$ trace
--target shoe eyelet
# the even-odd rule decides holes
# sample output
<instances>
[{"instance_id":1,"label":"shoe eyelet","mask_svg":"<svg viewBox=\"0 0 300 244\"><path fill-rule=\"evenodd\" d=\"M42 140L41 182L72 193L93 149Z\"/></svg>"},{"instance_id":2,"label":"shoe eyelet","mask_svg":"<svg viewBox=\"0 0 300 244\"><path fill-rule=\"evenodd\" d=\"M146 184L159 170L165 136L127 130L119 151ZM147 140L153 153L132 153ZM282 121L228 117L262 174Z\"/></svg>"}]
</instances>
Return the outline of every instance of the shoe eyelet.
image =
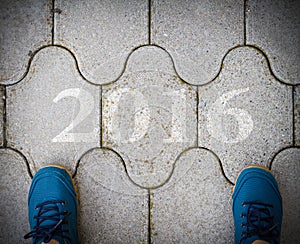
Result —
<instances>
[{"instance_id":1,"label":"shoe eyelet","mask_svg":"<svg viewBox=\"0 0 300 244\"><path fill-rule=\"evenodd\" d=\"M246 206L245 202L243 202L242 205L244 208Z\"/></svg>"},{"instance_id":2,"label":"shoe eyelet","mask_svg":"<svg viewBox=\"0 0 300 244\"><path fill-rule=\"evenodd\" d=\"M68 202L64 201L62 202L62 206L65 206L67 203Z\"/></svg>"}]
</instances>

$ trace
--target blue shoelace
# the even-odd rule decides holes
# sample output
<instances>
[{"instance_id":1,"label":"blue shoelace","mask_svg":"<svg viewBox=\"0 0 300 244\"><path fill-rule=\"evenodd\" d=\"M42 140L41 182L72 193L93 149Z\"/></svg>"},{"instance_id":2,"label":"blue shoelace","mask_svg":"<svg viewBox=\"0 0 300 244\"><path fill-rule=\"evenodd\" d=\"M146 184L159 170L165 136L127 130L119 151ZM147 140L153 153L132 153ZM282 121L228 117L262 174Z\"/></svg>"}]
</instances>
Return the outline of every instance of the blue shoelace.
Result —
<instances>
[{"instance_id":1,"label":"blue shoelace","mask_svg":"<svg viewBox=\"0 0 300 244\"><path fill-rule=\"evenodd\" d=\"M67 224L66 218L70 213L66 211L60 213L57 204L65 204L65 202L61 200L52 201L47 201L36 206L36 209L39 209L38 215L33 217L37 220L36 225L33 230L24 236L25 239L34 238L36 244L40 240L46 243L50 241L55 236L61 237L62 239L67 241L71 244L71 240L68 236L64 235L69 230L63 230L61 225ZM48 225L42 224L49 219L54 224ZM50 215L49 212L53 212Z\"/></svg>"},{"instance_id":2,"label":"blue shoelace","mask_svg":"<svg viewBox=\"0 0 300 244\"><path fill-rule=\"evenodd\" d=\"M275 222L275 217L271 215L270 208L273 208L273 205L257 202L244 202L243 205L245 206L249 205L247 213L243 213L241 217L246 218L247 222L242 224L247 230L241 233L243 237L240 241L240 244L247 239L254 236L258 236L262 240L264 240L273 243L278 243L280 233L278 228L279 224Z\"/></svg>"}]
</instances>

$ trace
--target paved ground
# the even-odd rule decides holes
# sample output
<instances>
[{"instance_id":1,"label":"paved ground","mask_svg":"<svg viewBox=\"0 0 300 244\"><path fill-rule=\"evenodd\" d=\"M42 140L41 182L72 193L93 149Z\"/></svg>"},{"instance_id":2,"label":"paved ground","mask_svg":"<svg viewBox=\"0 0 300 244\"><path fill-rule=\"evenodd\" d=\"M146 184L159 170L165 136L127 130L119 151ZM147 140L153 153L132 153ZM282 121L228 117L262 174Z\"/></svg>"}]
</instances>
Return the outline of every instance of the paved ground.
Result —
<instances>
[{"instance_id":1,"label":"paved ground","mask_svg":"<svg viewBox=\"0 0 300 244\"><path fill-rule=\"evenodd\" d=\"M233 222L231 214L231 193L238 171L250 164L258 164L271 168L278 180L284 201L284 216L282 243L298 243L300 238L299 220L300 216L300 33L300 2L296 0L248 0L244 1L192 0L73 1L69 0L1 0L0 105L0 161L1 173L0 186L1 196L0 243L23 243L22 237L29 229L27 222L27 193L32 177L38 169L48 164L59 163L71 170L79 188L80 206L80 238L82 243L230 243L233 239Z\"/></svg>"}]
</instances>

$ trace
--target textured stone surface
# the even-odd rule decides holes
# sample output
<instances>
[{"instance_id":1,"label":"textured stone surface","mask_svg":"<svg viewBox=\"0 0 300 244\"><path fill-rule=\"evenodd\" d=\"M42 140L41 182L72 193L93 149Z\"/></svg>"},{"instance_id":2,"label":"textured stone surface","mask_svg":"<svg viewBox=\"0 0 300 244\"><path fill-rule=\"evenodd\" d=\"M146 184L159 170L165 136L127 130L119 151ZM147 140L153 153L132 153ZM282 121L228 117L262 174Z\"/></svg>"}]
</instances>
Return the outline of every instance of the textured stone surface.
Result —
<instances>
[{"instance_id":1,"label":"textured stone surface","mask_svg":"<svg viewBox=\"0 0 300 244\"><path fill-rule=\"evenodd\" d=\"M196 118L196 88L183 83L176 75L173 69L171 60L167 53L161 49L156 47L142 47L134 52L130 57L124 74L117 82L103 87L103 144L105 147L112 148L118 152L123 158L127 167L129 175L134 182L144 187L156 187L164 183L170 175L176 158L184 149L196 145L196 129L197 125Z\"/></svg>"},{"instance_id":2,"label":"textured stone surface","mask_svg":"<svg viewBox=\"0 0 300 244\"><path fill-rule=\"evenodd\" d=\"M13 86L7 87L7 135L8 145L21 151L27 158L30 164L32 171L34 172L43 165L56 163L64 165L69 169L73 171L77 160L84 152L93 147L99 145L100 141L99 123L100 117L99 100L100 92L99 88L90 84L82 79L76 69L75 62L69 52L64 49L55 47L50 47L42 50L35 57L29 72L25 79Z\"/></svg>"},{"instance_id":3,"label":"textured stone surface","mask_svg":"<svg viewBox=\"0 0 300 244\"><path fill-rule=\"evenodd\" d=\"M300 84L300 14L299 16L300 8L300 2L296 0L280 1L282 0L268 0L264 1L256 0L248 2L246 19L247 33L247 44L255 45L265 51L269 58L272 69L276 75L278 77L285 82L293 84Z\"/></svg>"},{"instance_id":4,"label":"textured stone surface","mask_svg":"<svg viewBox=\"0 0 300 244\"><path fill-rule=\"evenodd\" d=\"M299 146L300 146L300 86L296 86L295 88L294 95L294 112L295 116L294 117L295 135L295 144Z\"/></svg>"},{"instance_id":5,"label":"textured stone surface","mask_svg":"<svg viewBox=\"0 0 300 244\"><path fill-rule=\"evenodd\" d=\"M256 163L266 165L279 149L292 144L292 129L293 117L292 112L293 108L292 101L292 87L287 86L280 83L271 76L264 56L255 49L247 47L235 49L226 56L221 73L217 79L207 86L199 88L199 145L213 150L220 158L224 166L225 174L233 181L241 169L248 164Z\"/></svg>"},{"instance_id":6,"label":"textured stone surface","mask_svg":"<svg viewBox=\"0 0 300 244\"><path fill-rule=\"evenodd\" d=\"M152 26L151 31L153 43L163 47L169 52L174 59L176 69L181 78L190 83L195 84L204 84L210 81L217 75L221 65L222 58L230 48L243 43L243 15L244 3L240 0L213 1L209 0L202 1L174 0L176 1L166 0L153 0L152 17Z\"/></svg>"},{"instance_id":7,"label":"textured stone surface","mask_svg":"<svg viewBox=\"0 0 300 244\"><path fill-rule=\"evenodd\" d=\"M4 124L4 119L3 115L4 111L4 103L5 99L4 94L5 96L4 90L5 92L5 88L4 86L0 86L0 147L3 146L4 136L4 132L3 128Z\"/></svg>"},{"instance_id":8,"label":"textured stone surface","mask_svg":"<svg viewBox=\"0 0 300 244\"><path fill-rule=\"evenodd\" d=\"M297 243L300 238L299 226L300 212L300 181L299 177L300 173L300 148L289 148L279 153L274 160L272 166L272 170L279 185L283 200L283 213L284 211L283 219L281 237L281 243Z\"/></svg>"},{"instance_id":9,"label":"textured stone surface","mask_svg":"<svg viewBox=\"0 0 300 244\"><path fill-rule=\"evenodd\" d=\"M230 198L231 194L231 186L225 179L222 174L219 162L215 156L209 151L202 149L193 149L182 154L175 165L174 173L168 183L161 188L152 191L152 207L151 211L152 221L152 237L153 243L184 243L188 241L190 243L230 243L233 238L233 227Z\"/></svg>"},{"instance_id":10,"label":"textured stone surface","mask_svg":"<svg viewBox=\"0 0 300 244\"><path fill-rule=\"evenodd\" d=\"M19 80L26 72L28 66L28 62L32 53L42 46L44 45L51 44L51 30L52 26L51 15L51 1L45 0L38 1L34 0L23 1L21 0L14 1L8 0L2 0L0 6L0 24L1 28L0 43L0 83L13 83Z\"/></svg>"},{"instance_id":11,"label":"textured stone surface","mask_svg":"<svg viewBox=\"0 0 300 244\"><path fill-rule=\"evenodd\" d=\"M0 83L9 85L6 89L7 122L3 127L3 87L0 86L0 146L3 147L2 129L7 128L7 146L21 152L25 158L12 149L0 149L1 184L0 191L0 243L23 243L22 236L29 231L26 203L30 181L26 161L33 175L42 166L53 163L62 164L73 172L79 191L79 234L81 243L233 243L233 222L231 210L231 185L240 170L250 164L271 165L280 187L284 200L284 217L282 243L295 243L299 239L297 222L299 218L299 148L289 148L294 144L300 146L300 88L289 86L283 83L299 84L299 3L295 1L192 0L76 1L66 0L44 1L4 1L0 6L1 33L0 38ZM254 45L263 50L267 57L253 47L235 47L241 44ZM39 48L52 43L51 32L53 23L53 43L62 46ZM281 81L276 80L269 67ZM244 6L247 18L244 24ZM158 45L141 46L150 43Z\"/></svg>"},{"instance_id":12,"label":"textured stone surface","mask_svg":"<svg viewBox=\"0 0 300 244\"><path fill-rule=\"evenodd\" d=\"M80 218L79 229L81 243L146 243L148 236L148 197L147 190L142 189L132 183L126 174L122 160L112 151L105 149L94 149L83 156L79 163L78 171L76 176L76 180L79 188L80 204Z\"/></svg>"},{"instance_id":13,"label":"textured stone surface","mask_svg":"<svg viewBox=\"0 0 300 244\"><path fill-rule=\"evenodd\" d=\"M22 156L10 149L0 149L0 196L0 229L1 233L0 238L0 243L30 243L30 240L24 241L23 236L30 231L27 216L27 196L31 181L28 172L26 164Z\"/></svg>"},{"instance_id":14,"label":"textured stone surface","mask_svg":"<svg viewBox=\"0 0 300 244\"><path fill-rule=\"evenodd\" d=\"M132 49L148 42L148 1L139 0L129 1L120 1L114 2L109 0L101 1L94 0L92 1L77 1L75 5L73 1L60 0L56 2L56 7L62 11L60 15L56 15L56 28L55 43L64 45L73 51L78 59L80 70L86 78L94 83L101 84L116 80L121 74L124 68L125 61Z\"/></svg>"}]
</instances>

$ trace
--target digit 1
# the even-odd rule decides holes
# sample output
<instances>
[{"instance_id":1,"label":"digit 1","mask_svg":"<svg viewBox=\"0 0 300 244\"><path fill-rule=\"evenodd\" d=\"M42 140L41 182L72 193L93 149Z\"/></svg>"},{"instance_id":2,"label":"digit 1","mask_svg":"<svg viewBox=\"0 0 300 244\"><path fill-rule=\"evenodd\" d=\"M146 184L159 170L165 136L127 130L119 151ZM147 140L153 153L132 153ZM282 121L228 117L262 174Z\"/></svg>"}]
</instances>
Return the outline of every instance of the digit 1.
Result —
<instances>
[{"instance_id":1,"label":"digit 1","mask_svg":"<svg viewBox=\"0 0 300 244\"><path fill-rule=\"evenodd\" d=\"M128 88L123 88L112 92L108 97L106 101L106 105L108 109L107 113L107 129L108 133L114 141L119 142L128 143L128 142L132 143L137 141L144 137L144 136L148 130L149 125L150 121L150 110L148 104L143 95L139 92L135 90L131 90ZM118 109L121 97L125 94L130 94L134 96L135 100L134 104L135 108L135 111L143 111L140 113L135 113L134 120L134 131L132 135L126 140L121 141L121 135L120 128L115 128L115 125L120 124L116 120L118 117Z\"/></svg>"},{"instance_id":2,"label":"digit 1","mask_svg":"<svg viewBox=\"0 0 300 244\"><path fill-rule=\"evenodd\" d=\"M186 96L184 88L179 90L175 91L165 92L162 94L172 98L172 120L171 125L172 123L171 135L168 139L164 138L164 142L169 143L180 142L184 142L186 138Z\"/></svg>"}]
</instances>

